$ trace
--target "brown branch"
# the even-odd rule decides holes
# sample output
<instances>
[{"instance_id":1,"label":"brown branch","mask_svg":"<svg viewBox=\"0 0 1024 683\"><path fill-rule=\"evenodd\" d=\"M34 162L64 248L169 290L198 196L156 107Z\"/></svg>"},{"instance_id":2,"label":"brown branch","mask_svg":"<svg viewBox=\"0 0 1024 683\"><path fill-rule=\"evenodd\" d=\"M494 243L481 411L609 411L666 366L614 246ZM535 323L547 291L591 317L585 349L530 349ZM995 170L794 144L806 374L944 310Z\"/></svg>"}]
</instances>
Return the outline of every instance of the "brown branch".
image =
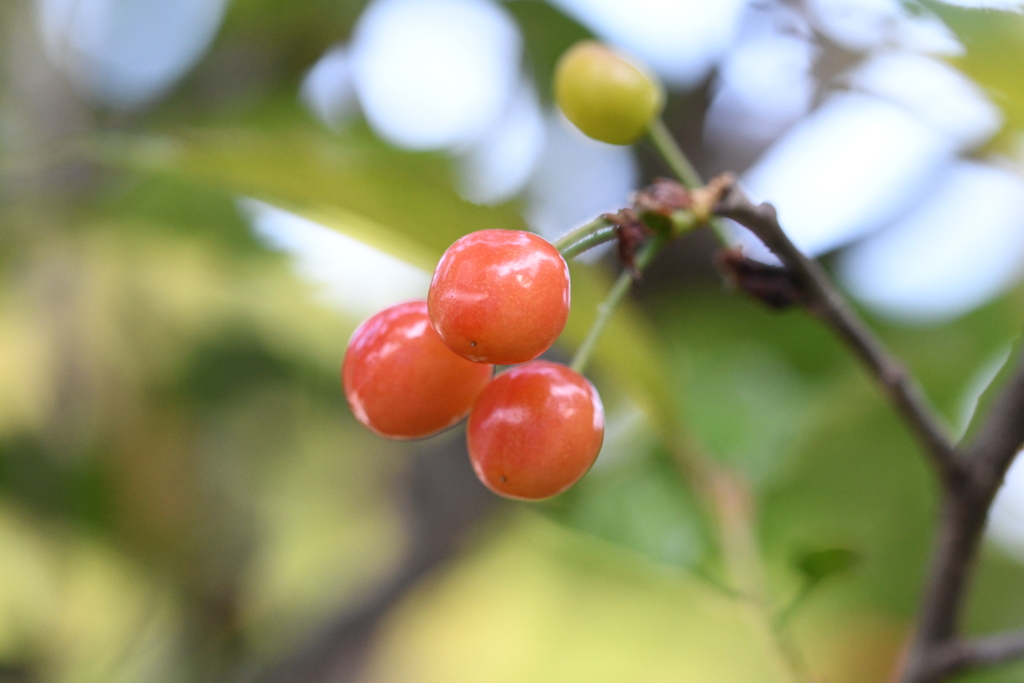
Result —
<instances>
[{"instance_id":1,"label":"brown branch","mask_svg":"<svg viewBox=\"0 0 1024 683\"><path fill-rule=\"evenodd\" d=\"M882 343L851 308L842 295L831 283L819 265L804 255L790 240L779 225L774 207L769 204L754 205L731 177L721 179L721 194L715 208L715 214L733 220L751 230L782 262L804 294L803 304L812 313L828 324L851 349L877 379L930 458L943 480L959 479L965 475L965 468L957 457L951 440L923 393L904 367L888 353Z\"/></svg>"},{"instance_id":2,"label":"brown branch","mask_svg":"<svg viewBox=\"0 0 1024 683\"><path fill-rule=\"evenodd\" d=\"M960 489L946 489L937 540L934 548L926 586L919 611L917 629L901 675L903 683L935 683L948 673L936 665L941 652L959 642L958 635L967 587L973 572L984 528L989 502L981 498L974 487L964 487Z\"/></svg>"},{"instance_id":3,"label":"brown branch","mask_svg":"<svg viewBox=\"0 0 1024 683\"><path fill-rule=\"evenodd\" d=\"M1009 467L1024 441L1024 358L1020 359L1012 376L993 405L977 437L962 450L961 460L969 469L970 478L957 487L947 487L938 539L919 618L918 630L902 678L908 683L926 683L939 680L955 671L1008 660L1024 654L1024 634L999 635L977 641L962 641L957 635L966 589L975 563L988 511Z\"/></svg>"},{"instance_id":4,"label":"brown branch","mask_svg":"<svg viewBox=\"0 0 1024 683\"><path fill-rule=\"evenodd\" d=\"M939 472L944 494L939 531L915 636L899 678L906 683L936 683L955 671L1005 661L1024 655L1024 632L966 641L958 637L966 590L974 568L989 508L1006 472L1024 442L1024 358L991 409L976 438L967 447L955 448L916 382L855 313L818 264L801 253L783 231L770 204L753 205L731 177L722 182L715 213L748 227L781 261L785 272L800 295L793 298L832 328L879 381ZM765 273L756 282L764 289Z\"/></svg>"},{"instance_id":5,"label":"brown branch","mask_svg":"<svg viewBox=\"0 0 1024 683\"><path fill-rule=\"evenodd\" d=\"M982 485L993 494L1001 484L1004 476L1014 458L1024 444L1024 356L1019 361L1016 369L999 396L995 401L977 435L965 451L965 459L970 463Z\"/></svg>"},{"instance_id":6,"label":"brown branch","mask_svg":"<svg viewBox=\"0 0 1024 683\"><path fill-rule=\"evenodd\" d=\"M1005 660L1024 654L1024 650L1014 651L1009 645L1024 636L1000 635L977 641L962 641L957 636L966 591L983 534L988 511L1009 467L1024 441L1024 356L992 407L977 436L971 444L961 448L961 456L970 476L956 485L947 484L946 495L937 543L918 621L918 630L903 673L903 680L909 683L926 683L940 680L946 675L955 671ZM1006 653L1001 659L988 659L989 653Z\"/></svg>"},{"instance_id":7,"label":"brown branch","mask_svg":"<svg viewBox=\"0 0 1024 683\"><path fill-rule=\"evenodd\" d=\"M1024 656L1024 630L969 640L957 641L937 649L934 654L934 673L941 676L972 668L1009 662Z\"/></svg>"}]
</instances>

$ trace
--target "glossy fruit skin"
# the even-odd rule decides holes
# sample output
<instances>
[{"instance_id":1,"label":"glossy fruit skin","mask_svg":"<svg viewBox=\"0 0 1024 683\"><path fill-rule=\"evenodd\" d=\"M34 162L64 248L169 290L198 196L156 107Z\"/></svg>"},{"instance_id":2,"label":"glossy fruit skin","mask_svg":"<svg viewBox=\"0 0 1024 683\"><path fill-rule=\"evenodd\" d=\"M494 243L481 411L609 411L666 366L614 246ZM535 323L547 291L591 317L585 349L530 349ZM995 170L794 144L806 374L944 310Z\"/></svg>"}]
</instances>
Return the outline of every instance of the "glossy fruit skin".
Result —
<instances>
[{"instance_id":1,"label":"glossy fruit skin","mask_svg":"<svg viewBox=\"0 0 1024 683\"><path fill-rule=\"evenodd\" d=\"M510 230L482 230L459 238L443 255L434 273L428 296L430 321L445 344L454 352L472 361L506 365L526 362L537 357L552 345L564 328L570 308L570 280L568 268L560 253L546 240L529 232Z\"/></svg>"},{"instance_id":2,"label":"glossy fruit skin","mask_svg":"<svg viewBox=\"0 0 1024 683\"><path fill-rule=\"evenodd\" d=\"M606 46L594 41L583 41L570 48L557 63L554 76L555 99L565 116L587 136L606 143L623 145L633 143L644 134L650 122L659 115L664 103L664 93L658 80Z\"/></svg>"},{"instance_id":3,"label":"glossy fruit skin","mask_svg":"<svg viewBox=\"0 0 1024 683\"><path fill-rule=\"evenodd\" d=\"M511 369L497 376L480 395L470 416L467 436L470 459L477 476L490 490L504 497L525 500L539 500L562 493L586 474L598 456L604 437L604 411L597 391L586 378L566 366L545 361L535 361Z\"/></svg>"},{"instance_id":4,"label":"glossy fruit skin","mask_svg":"<svg viewBox=\"0 0 1024 683\"><path fill-rule=\"evenodd\" d=\"M493 374L492 365L473 363L452 353L442 342L429 324L426 301L418 300L399 304L374 315L359 326L351 338L342 367L342 383L351 409L358 420L377 434L394 439L411 439L429 436L455 424L465 417Z\"/></svg>"}]
</instances>

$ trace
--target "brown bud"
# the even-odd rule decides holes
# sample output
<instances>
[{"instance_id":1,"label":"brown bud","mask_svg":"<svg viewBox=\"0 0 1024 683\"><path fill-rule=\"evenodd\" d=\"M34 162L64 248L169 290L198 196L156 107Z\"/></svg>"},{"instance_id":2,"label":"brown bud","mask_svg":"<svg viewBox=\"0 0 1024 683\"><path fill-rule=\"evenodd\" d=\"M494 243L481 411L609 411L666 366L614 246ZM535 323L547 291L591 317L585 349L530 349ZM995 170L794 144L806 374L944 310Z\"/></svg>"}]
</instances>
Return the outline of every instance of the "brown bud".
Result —
<instances>
[{"instance_id":1,"label":"brown bud","mask_svg":"<svg viewBox=\"0 0 1024 683\"><path fill-rule=\"evenodd\" d=\"M783 267L766 264L746 257L739 248L720 251L716 258L716 264L719 269L736 287L760 300L772 308L781 310L802 302L803 294L801 287L789 270Z\"/></svg>"}]
</instances>

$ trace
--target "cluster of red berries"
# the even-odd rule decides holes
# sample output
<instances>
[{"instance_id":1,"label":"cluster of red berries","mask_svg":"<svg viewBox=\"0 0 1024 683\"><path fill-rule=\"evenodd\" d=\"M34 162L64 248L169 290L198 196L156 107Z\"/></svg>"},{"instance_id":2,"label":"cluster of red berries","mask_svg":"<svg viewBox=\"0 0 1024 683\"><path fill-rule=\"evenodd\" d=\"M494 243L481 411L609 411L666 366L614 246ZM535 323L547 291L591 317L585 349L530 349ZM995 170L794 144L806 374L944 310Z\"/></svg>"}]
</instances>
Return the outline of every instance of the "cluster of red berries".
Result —
<instances>
[{"instance_id":1,"label":"cluster of red berries","mask_svg":"<svg viewBox=\"0 0 1024 683\"><path fill-rule=\"evenodd\" d=\"M444 254L432 279L428 299L400 304L371 317L355 331L346 354L341 377L355 417L376 433L395 439L421 438L442 431L469 415L468 446L473 467L483 483L499 495L522 499L542 499L561 493L581 478L595 461L604 437L604 412L595 388L580 373L560 364L534 360L551 346L566 325L570 301L569 270L560 253L544 239L523 231L483 230L458 239ZM642 67L617 52L590 40L571 47L555 67L555 98L564 115L588 136L612 144L630 144L642 135L661 110L665 99L660 83ZM493 378L493 364L516 366Z\"/></svg>"},{"instance_id":2,"label":"cluster of red berries","mask_svg":"<svg viewBox=\"0 0 1024 683\"><path fill-rule=\"evenodd\" d=\"M363 323L352 336L341 371L345 393L355 416L375 433L394 439L422 438L444 430L469 415L467 438L471 462L480 480L494 492L510 498L537 500L560 494L581 478L595 461L604 437L604 413L598 394L588 380L565 365L534 360L551 346L567 323L570 301L569 269L560 253L547 241L529 232L506 230L482 230L459 239L445 252L434 273L427 299L403 303L380 312ZM493 377L493 366L521 364Z\"/></svg>"}]
</instances>

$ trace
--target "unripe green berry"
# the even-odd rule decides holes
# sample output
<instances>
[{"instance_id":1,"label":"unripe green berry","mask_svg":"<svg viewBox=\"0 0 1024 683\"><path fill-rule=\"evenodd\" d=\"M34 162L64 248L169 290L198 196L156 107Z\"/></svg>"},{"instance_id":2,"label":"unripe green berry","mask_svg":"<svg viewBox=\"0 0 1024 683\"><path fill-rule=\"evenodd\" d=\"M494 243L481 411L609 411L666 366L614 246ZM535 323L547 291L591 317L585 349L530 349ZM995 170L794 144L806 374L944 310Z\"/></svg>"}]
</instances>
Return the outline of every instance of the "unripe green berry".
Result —
<instances>
[{"instance_id":1,"label":"unripe green berry","mask_svg":"<svg viewBox=\"0 0 1024 683\"><path fill-rule=\"evenodd\" d=\"M657 79L606 46L594 41L583 41L570 48L560 59L556 67L554 78L555 98L564 115L586 135L603 142L622 145L634 142L644 134L652 119L660 114L664 101L664 93Z\"/></svg>"}]
</instances>

